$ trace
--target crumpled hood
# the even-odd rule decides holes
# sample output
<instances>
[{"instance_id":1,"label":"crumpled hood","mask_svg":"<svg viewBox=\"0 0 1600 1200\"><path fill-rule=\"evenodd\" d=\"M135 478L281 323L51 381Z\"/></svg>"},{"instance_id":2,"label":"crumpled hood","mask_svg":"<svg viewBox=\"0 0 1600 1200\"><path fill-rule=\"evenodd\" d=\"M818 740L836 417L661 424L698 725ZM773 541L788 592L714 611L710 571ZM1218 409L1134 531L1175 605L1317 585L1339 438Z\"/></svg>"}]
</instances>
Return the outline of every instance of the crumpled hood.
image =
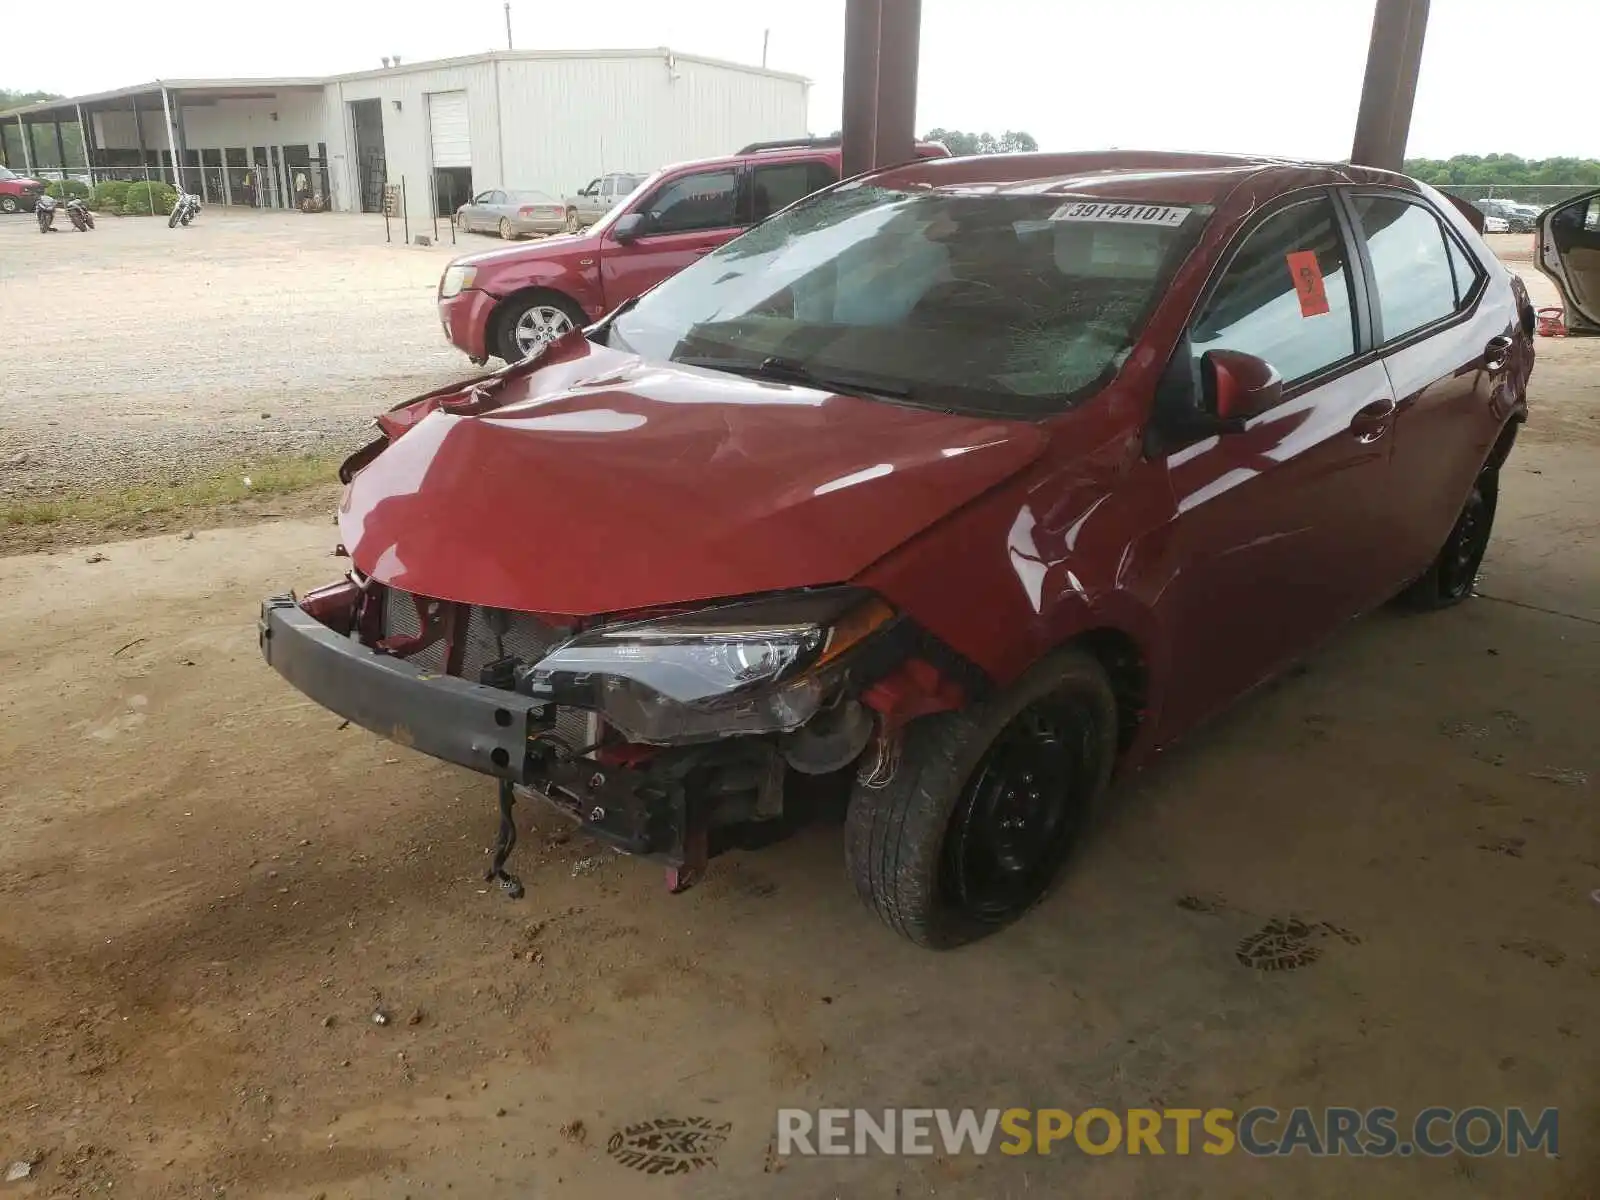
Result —
<instances>
[{"instance_id":1,"label":"crumpled hood","mask_svg":"<svg viewBox=\"0 0 1600 1200\"><path fill-rule=\"evenodd\" d=\"M381 582L431 597L515 610L585 616L848 580L923 529L1032 462L1047 442L1045 432L1027 422L957 416L658 362L583 343L585 349L505 383L500 406L476 416L434 410L355 476L340 507L340 532L356 566Z\"/></svg>"}]
</instances>

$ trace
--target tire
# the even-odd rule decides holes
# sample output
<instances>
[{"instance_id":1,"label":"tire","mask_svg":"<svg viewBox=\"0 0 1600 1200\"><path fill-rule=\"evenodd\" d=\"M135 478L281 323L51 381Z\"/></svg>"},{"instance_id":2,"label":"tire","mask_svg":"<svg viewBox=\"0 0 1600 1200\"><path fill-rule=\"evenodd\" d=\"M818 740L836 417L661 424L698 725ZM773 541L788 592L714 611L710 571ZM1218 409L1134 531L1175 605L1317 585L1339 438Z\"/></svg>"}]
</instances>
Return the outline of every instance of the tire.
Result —
<instances>
[{"instance_id":1,"label":"tire","mask_svg":"<svg viewBox=\"0 0 1600 1200\"><path fill-rule=\"evenodd\" d=\"M566 213L565 224L566 231L570 233L576 233L581 231L582 225L580 217L575 208L569 208Z\"/></svg>"},{"instance_id":2,"label":"tire","mask_svg":"<svg viewBox=\"0 0 1600 1200\"><path fill-rule=\"evenodd\" d=\"M850 800L845 829L845 864L860 897L889 927L923 948L949 948L984 937L1018 918L1044 897L1071 853L1100 815L1116 755L1118 726L1116 701L1102 666L1087 652L1072 647L1049 656L1009 689L965 710L920 718L904 730L898 767L887 785L874 790L858 782ZM986 900L979 889L985 823L1010 846L994 860L1006 872L1023 858L1011 883ZM1062 786L1019 795L1004 780L1025 786L1036 778L1032 771L1019 775L1017 764L1058 759L1065 769L1045 771ZM1016 756L1019 745L1046 746L1034 733L1040 722L1053 727L1055 749L1049 757Z\"/></svg>"},{"instance_id":3,"label":"tire","mask_svg":"<svg viewBox=\"0 0 1600 1200\"><path fill-rule=\"evenodd\" d=\"M169 216L169 220L168 224L169 228L176 228L180 220L179 211L176 207Z\"/></svg>"},{"instance_id":4,"label":"tire","mask_svg":"<svg viewBox=\"0 0 1600 1200\"><path fill-rule=\"evenodd\" d=\"M180 224L185 227L189 226L193 218L192 214L186 213L180 220Z\"/></svg>"},{"instance_id":5,"label":"tire","mask_svg":"<svg viewBox=\"0 0 1600 1200\"><path fill-rule=\"evenodd\" d=\"M519 328L525 316L536 310L545 310L546 324L554 323L554 313L563 316L569 328L582 328L590 322L580 308L566 296L552 291L535 291L508 301L502 308L496 320L493 341L495 352L508 363L520 362L528 353L518 340Z\"/></svg>"},{"instance_id":6,"label":"tire","mask_svg":"<svg viewBox=\"0 0 1600 1200\"><path fill-rule=\"evenodd\" d=\"M1472 595L1477 574L1491 537L1498 492L1498 470L1489 467L1480 473L1464 506L1438 555L1423 575L1403 591L1398 599L1403 606L1418 611L1431 611L1455 606Z\"/></svg>"},{"instance_id":7,"label":"tire","mask_svg":"<svg viewBox=\"0 0 1600 1200\"><path fill-rule=\"evenodd\" d=\"M515 240L516 236L508 218L501 218L498 224L498 232L501 239L507 241L511 241Z\"/></svg>"},{"instance_id":8,"label":"tire","mask_svg":"<svg viewBox=\"0 0 1600 1200\"><path fill-rule=\"evenodd\" d=\"M16 197L9 195L0 196L0 213L13 214L19 211L20 205Z\"/></svg>"}]
</instances>

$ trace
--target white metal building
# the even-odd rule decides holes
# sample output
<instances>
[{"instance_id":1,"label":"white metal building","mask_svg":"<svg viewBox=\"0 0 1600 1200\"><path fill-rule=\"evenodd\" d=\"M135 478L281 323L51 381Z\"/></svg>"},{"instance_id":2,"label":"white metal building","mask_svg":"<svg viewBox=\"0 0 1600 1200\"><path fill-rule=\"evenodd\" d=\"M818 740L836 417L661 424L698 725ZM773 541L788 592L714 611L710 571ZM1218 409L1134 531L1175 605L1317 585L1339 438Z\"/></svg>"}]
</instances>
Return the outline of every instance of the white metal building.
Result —
<instances>
[{"instance_id":1,"label":"white metal building","mask_svg":"<svg viewBox=\"0 0 1600 1200\"><path fill-rule=\"evenodd\" d=\"M171 80L0 112L6 135L0 151L12 169L36 171L44 165L122 179L147 169L172 181L175 156L186 187L212 202L288 207L307 192L320 193L336 211L377 210L384 182L403 183L412 221L447 212L476 192L498 187L568 193L607 171L649 171L668 162L735 152L749 142L806 134L809 83L804 77L661 49L604 51L501 51L463 58L397 65L324 79Z\"/></svg>"}]
</instances>

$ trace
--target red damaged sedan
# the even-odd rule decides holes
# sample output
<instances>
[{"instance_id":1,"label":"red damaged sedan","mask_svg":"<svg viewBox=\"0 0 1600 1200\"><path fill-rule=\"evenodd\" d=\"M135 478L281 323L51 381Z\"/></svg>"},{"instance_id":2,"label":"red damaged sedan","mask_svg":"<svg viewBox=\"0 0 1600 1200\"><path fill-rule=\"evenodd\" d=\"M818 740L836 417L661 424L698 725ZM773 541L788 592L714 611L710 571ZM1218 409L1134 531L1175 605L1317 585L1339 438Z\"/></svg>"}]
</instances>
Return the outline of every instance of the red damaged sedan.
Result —
<instances>
[{"instance_id":1,"label":"red damaged sedan","mask_svg":"<svg viewBox=\"0 0 1600 1200\"><path fill-rule=\"evenodd\" d=\"M1039 900L1102 810L1110 782L1359 615L1395 597L1425 609L1468 597L1493 524L1500 472L1526 411L1534 315L1526 294L1455 208L1431 187L1381 171L1238 157L1119 153L923 161L844 182L785 210L587 330L565 334L534 359L400 406L379 420L384 436L347 462L339 528L353 567L343 582L263 604L260 643L270 665L316 701L387 738L500 780L502 825L494 872L508 890L513 799L536 794L619 848L665 862L675 889L695 879L718 848L782 830L797 819L812 775L850 784L844 853L857 890L891 927L922 945L952 946L1003 926Z\"/></svg>"}]
</instances>

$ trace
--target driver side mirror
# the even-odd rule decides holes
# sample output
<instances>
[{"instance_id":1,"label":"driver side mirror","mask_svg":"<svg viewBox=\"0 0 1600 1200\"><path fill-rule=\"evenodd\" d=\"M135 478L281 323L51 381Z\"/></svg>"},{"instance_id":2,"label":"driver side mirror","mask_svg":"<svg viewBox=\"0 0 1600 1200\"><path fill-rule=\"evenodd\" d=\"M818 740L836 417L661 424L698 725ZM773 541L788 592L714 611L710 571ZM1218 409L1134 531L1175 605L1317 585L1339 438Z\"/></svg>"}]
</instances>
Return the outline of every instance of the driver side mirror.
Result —
<instances>
[{"instance_id":1,"label":"driver side mirror","mask_svg":"<svg viewBox=\"0 0 1600 1200\"><path fill-rule=\"evenodd\" d=\"M620 217L612 227L612 236L617 242L626 244L633 241L646 232L648 227L648 215L641 212L630 212Z\"/></svg>"},{"instance_id":2,"label":"driver side mirror","mask_svg":"<svg viewBox=\"0 0 1600 1200\"><path fill-rule=\"evenodd\" d=\"M1256 356L1239 351L1221 349L1205 352L1200 361L1202 401L1205 410L1219 421L1219 432L1241 432L1247 420L1280 404L1283 398L1283 382L1280 374L1271 364Z\"/></svg>"}]
</instances>

